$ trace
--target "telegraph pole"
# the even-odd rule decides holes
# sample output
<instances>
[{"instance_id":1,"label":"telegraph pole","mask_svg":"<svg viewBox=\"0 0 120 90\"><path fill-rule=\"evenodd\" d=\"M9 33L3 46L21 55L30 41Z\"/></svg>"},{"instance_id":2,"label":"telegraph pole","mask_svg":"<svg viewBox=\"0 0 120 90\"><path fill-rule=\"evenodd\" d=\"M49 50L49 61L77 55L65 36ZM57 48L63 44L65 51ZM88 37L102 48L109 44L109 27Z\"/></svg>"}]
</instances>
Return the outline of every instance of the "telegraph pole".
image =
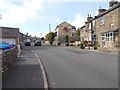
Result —
<instances>
[{"instance_id":1,"label":"telegraph pole","mask_svg":"<svg viewBox=\"0 0 120 90\"><path fill-rule=\"evenodd\" d=\"M42 32L41 34L41 39L42 37Z\"/></svg>"},{"instance_id":2,"label":"telegraph pole","mask_svg":"<svg viewBox=\"0 0 120 90\"><path fill-rule=\"evenodd\" d=\"M0 13L0 19L2 19L2 15Z\"/></svg>"},{"instance_id":3,"label":"telegraph pole","mask_svg":"<svg viewBox=\"0 0 120 90\"><path fill-rule=\"evenodd\" d=\"M0 19L2 19L2 15L0 13Z\"/></svg>"},{"instance_id":4,"label":"telegraph pole","mask_svg":"<svg viewBox=\"0 0 120 90\"><path fill-rule=\"evenodd\" d=\"M49 32L51 32L51 25L49 23Z\"/></svg>"}]
</instances>

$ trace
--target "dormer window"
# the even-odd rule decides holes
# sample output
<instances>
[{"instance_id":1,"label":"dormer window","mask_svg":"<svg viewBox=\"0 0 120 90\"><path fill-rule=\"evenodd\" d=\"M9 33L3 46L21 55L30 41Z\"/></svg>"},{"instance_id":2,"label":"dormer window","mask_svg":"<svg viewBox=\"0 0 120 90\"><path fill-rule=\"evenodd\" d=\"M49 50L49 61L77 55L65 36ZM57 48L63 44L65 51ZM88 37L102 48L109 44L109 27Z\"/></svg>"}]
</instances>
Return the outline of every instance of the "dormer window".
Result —
<instances>
[{"instance_id":1,"label":"dormer window","mask_svg":"<svg viewBox=\"0 0 120 90\"><path fill-rule=\"evenodd\" d=\"M101 25L105 24L104 23L104 17L101 17L100 22Z\"/></svg>"}]
</instances>

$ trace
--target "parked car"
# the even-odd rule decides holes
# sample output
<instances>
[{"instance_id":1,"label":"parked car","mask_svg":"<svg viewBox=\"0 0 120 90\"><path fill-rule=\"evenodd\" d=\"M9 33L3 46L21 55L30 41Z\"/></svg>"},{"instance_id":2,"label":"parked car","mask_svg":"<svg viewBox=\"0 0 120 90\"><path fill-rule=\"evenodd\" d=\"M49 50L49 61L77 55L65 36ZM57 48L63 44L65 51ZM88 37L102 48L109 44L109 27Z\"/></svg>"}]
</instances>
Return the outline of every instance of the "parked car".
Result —
<instances>
[{"instance_id":1,"label":"parked car","mask_svg":"<svg viewBox=\"0 0 120 90\"><path fill-rule=\"evenodd\" d=\"M25 46L31 46L31 43L29 42L25 42Z\"/></svg>"},{"instance_id":2,"label":"parked car","mask_svg":"<svg viewBox=\"0 0 120 90\"><path fill-rule=\"evenodd\" d=\"M34 45L37 46L41 46L41 42L42 41L38 40L36 41L35 41Z\"/></svg>"},{"instance_id":3,"label":"parked car","mask_svg":"<svg viewBox=\"0 0 120 90\"><path fill-rule=\"evenodd\" d=\"M9 44L5 42L1 41L0 42L0 49L4 50L13 48L13 47L17 45L14 44Z\"/></svg>"}]
</instances>

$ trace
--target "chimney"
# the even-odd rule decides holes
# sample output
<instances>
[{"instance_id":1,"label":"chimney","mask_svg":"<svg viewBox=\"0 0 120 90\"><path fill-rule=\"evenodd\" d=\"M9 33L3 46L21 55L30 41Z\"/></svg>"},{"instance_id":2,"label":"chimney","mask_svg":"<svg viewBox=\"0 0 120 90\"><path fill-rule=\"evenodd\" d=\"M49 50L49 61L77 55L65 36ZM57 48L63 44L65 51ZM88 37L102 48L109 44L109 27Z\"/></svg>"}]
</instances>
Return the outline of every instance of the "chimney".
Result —
<instances>
[{"instance_id":1,"label":"chimney","mask_svg":"<svg viewBox=\"0 0 120 90\"><path fill-rule=\"evenodd\" d=\"M90 17L88 13L87 21L88 23L91 19L92 20L91 14Z\"/></svg>"},{"instance_id":2,"label":"chimney","mask_svg":"<svg viewBox=\"0 0 120 90\"><path fill-rule=\"evenodd\" d=\"M101 13L106 11L106 9L101 9L101 7L98 11L98 14L102 14Z\"/></svg>"},{"instance_id":3,"label":"chimney","mask_svg":"<svg viewBox=\"0 0 120 90\"><path fill-rule=\"evenodd\" d=\"M25 34L28 36L28 33Z\"/></svg>"},{"instance_id":4,"label":"chimney","mask_svg":"<svg viewBox=\"0 0 120 90\"><path fill-rule=\"evenodd\" d=\"M111 0L109 3L109 7L111 7L115 5L116 4L118 4L118 1L116 0Z\"/></svg>"}]
</instances>

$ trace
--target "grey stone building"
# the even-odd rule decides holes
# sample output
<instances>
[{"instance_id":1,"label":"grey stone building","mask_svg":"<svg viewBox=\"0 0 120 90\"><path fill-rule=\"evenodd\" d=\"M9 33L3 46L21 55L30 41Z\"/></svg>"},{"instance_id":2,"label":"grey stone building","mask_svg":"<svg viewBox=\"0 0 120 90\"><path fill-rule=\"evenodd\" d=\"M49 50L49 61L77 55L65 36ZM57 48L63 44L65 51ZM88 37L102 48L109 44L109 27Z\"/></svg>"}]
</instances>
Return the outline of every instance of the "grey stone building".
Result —
<instances>
[{"instance_id":1,"label":"grey stone building","mask_svg":"<svg viewBox=\"0 0 120 90\"><path fill-rule=\"evenodd\" d=\"M119 47L119 39L120 23L120 3L117 1L113 1L109 2L109 8L108 10L104 9L99 9L99 11L98 9L99 13L96 17L95 15L94 19L90 22L95 23L93 26L94 35L96 36L95 43L96 41L96 45L100 46L102 48L114 49Z\"/></svg>"}]
</instances>

